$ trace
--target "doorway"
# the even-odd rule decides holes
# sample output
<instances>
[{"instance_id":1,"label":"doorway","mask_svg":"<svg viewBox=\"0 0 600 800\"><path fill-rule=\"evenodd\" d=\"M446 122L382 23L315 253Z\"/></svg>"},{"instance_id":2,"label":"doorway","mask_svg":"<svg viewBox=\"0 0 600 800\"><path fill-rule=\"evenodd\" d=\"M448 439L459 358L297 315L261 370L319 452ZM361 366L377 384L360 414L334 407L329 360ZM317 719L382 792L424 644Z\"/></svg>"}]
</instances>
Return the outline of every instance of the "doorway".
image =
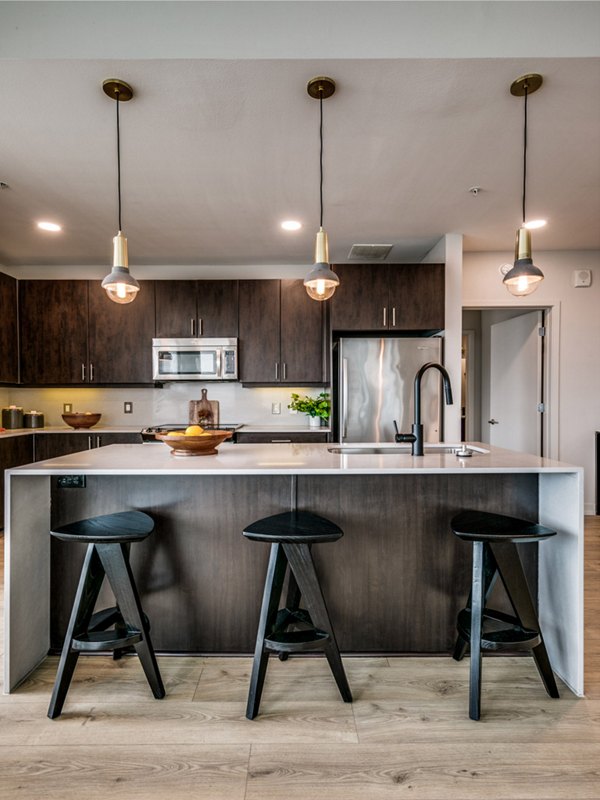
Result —
<instances>
[{"instance_id":1,"label":"doorway","mask_svg":"<svg viewBox=\"0 0 600 800\"><path fill-rule=\"evenodd\" d=\"M548 330L548 315L546 309L485 308L463 310L463 363L462 397L464 441L478 441L513 450L539 455L547 455L548 405L545 398L548 390L547 348Z\"/></svg>"}]
</instances>

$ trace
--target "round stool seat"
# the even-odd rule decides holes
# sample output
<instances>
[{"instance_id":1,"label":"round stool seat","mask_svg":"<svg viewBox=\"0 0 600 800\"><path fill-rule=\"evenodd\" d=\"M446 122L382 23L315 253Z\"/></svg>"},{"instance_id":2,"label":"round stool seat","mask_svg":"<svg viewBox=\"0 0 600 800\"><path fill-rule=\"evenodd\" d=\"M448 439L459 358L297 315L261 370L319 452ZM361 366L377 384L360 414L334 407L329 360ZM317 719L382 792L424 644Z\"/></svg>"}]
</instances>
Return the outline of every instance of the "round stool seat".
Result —
<instances>
[{"instance_id":1,"label":"round stool seat","mask_svg":"<svg viewBox=\"0 0 600 800\"><path fill-rule=\"evenodd\" d=\"M518 542L535 542L556 535L556 531L530 521L493 513L472 510L462 512L452 518L450 525L454 534L464 541L499 542L513 541Z\"/></svg>"},{"instance_id":2,"label":"round stool seat","mask_svg":"<svg viewBox=\"0 0 600 800\"><path fill-rule=\"evenodd\" d=\"M97 544L108 543L124 543L140 541L146 538L154 529L154 521L148 514L138 511L127 511L103 515L70 523L50 531L51 535L63 541L74 541Z\"/></svg>"},{"instance_id":3,"label":"round stool seat","mask_svg":"<svg viewBox=\"0 0 600 800\"><path fill-rule=\"evenodd\" d=\"M322 542L333 542L343 537L343 531L331 521L320 516L304 511L289 511L267 517L252 523L243 531L243 535L249 539L259 541L274 543L289 543L308 544Z\"/></svg>"}]
</instances>

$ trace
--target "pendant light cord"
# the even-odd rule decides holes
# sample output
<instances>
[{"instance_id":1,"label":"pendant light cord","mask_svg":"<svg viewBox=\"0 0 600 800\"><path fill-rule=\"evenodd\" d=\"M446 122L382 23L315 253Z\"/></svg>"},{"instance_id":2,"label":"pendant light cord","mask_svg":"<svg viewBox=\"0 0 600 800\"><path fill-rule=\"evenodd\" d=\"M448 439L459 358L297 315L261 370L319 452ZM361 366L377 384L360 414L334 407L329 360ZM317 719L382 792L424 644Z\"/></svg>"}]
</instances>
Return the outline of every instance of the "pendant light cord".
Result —
<instances>
[{"instance_id":1,"label":"pendant light cord","mask_svg":"<svg viewBox=\"0 0 600 800\"><path fill-rule=\"evenodd\" d=\"M523 151L523 176L522 199L522 214L523 224L526 222L526 185L527 163L527 112L528 90L527 83L524 86L524 128Z\"/></svg>"},{"instance_id":2,"label":"pendant light cord","mask_svg":"<svg viewBox=\"0 0 600 800\"><path fill-rule=\"evenodd\" d=\"M116 96L116 113L117 135L117 164L118 178L117 182L118 188L118 230L122 231L121 210L121 171L120 148L120 128L119 105L119 93L117 89Z\"/></svg>"},{"instance_id":3,"label":"pendant light cord","mask_svg":"<svg viewBox=\"0 0 600 800\"><path fill-rule=\"evenodd\" d=\"M320 127L319 131L320 139L320 227L323 228L323 90L321 87L319 90L320 114Z\"/></svg>"}]
</instances>

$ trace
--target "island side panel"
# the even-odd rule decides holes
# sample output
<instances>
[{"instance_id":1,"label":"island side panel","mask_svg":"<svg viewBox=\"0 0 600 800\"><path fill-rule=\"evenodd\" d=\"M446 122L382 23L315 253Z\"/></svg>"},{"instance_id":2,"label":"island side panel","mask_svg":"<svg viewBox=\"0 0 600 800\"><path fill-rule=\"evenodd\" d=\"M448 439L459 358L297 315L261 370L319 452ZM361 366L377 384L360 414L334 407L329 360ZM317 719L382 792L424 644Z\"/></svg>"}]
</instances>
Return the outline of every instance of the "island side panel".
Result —
<instances>
[{"instance_id":1,"label":"island side panel","mask_svg":"<svg viewBox=\"0 0 600 800\"><path fill-rule=\"evenodd\" d=\"M299 476L298 507L324 514L342 527L346 535L336 546L316 548L315 556L340 645L346 651L442 653L451 651L455 643L457 613L464 605L470 588L472 561L472 546L459 540L450 530L451 517L463 509L477 509L537 519L537 475L490 474L482 475L373 475L337 477ZM534 597L537 592L537 545L519 547ZM498 581L489 605L511 611L503 588Z\"/></svg>"},{"instance_id":2,"label":"island side panel","mask_svg":"<svg viewBox=\"0 0 600 800\"><path fill-rule=\"evenodd\" d=\"M5 569L4 592L4 693L15 689L46 656L49 648L50 594L50 476L24 476L7 473L5 491Z\"/></svg>"},{"instance_id":3,"label":"island side panel","mask_svg":"<svg viewBox=\"0 0 600 800\"><path fill-rule=\"evenodd\" d=\"M256 519L291 509L290 476L88 476L86 489L53 489L53 524L61 524L94 515L132 509L147 511L156 521L155 531L143 542L134 544L131 549L131 561L145 611L151 621L153 643L157 650L184 653L253 653L268 556L268 547L247 540L242 534L244 528ZM52 540L52 649L61 648L86 546ZM106 587L98 603L98 608L114 604Z\"/></svg>"},{"instance_id":4,"label":"island side panel","mask_svg":"<svg viewBox=\"0 0 600 800\"><path fill-rule=\"evenodd\" d=\"M315 558L342 651L349 652L448 652L454 643L456 612L463 606L470 586L471 547L457 540L448 527L452 515L467 507L537 518L537 475L437 475L298 476L298 507L325 515L341 526L346 534L339 542L314 547ZM157 519L157 530L146 541L132 547L132 560L157 650L177 652L252 653L268 556L268 545L245 540L240 531L252 521L290 508L291 476L217 476L129 477L89 476L86 490L54 490L53 511L57 523L129 508L145 509ZM84 548L53 541L52 570L52 647L59 648L62 641ZM535 593L536 545L523 549ZM107 594L101 604L111 602Z\"/></svg>"},{"instance_id":5,"label":"island side panel","mask_svg":"<svg viewBox=\"0 0 600 800\"><path fill-rule=\"evenodd\" d=\"M540 523L557 530L557 536L540 545L539 580L540 619L549 656L554 669L575 694L582 696L584 692L584 529L583 506L583 471L569 473L545 473L540 475Z\"/></svg>"}]
</instances>

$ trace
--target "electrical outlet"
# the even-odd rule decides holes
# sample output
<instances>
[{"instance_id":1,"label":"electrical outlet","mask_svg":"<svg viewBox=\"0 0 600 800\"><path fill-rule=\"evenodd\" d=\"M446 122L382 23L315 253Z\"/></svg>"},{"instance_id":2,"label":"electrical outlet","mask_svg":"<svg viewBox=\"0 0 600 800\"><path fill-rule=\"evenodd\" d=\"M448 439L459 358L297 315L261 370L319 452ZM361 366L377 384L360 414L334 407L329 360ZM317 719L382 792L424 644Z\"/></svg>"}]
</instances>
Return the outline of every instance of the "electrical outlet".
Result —
<instances>
[{"instance_id":1,"label":"electrical outlet","mask_svg":"<svg viewBox=\"0 0 600 800\"><path fill-rule=\"evenodd\" d=\"M58 488L86 488L86 477L83 475L64 475L57 478L57 484Z\"/></svg>"},{"instance_id":2,"label":"electrical outlet","mask_svg":"<svg viewBox=\"0 0 600 800\"><path fill-rule=\"evenodd\" d=\"M591 270L587 269L578 269L573 271L572 276L572 283L573 287L578 288L586 288L591 286L592 277Z\"/></svg>"},{"instance_id":3,"label":"electrical outlet","mask_svg":"<svg viewBox=\"0 0 600 800\"><path fill-rule=\"evenodd\" d=\"M275 415L280 415L281 413L281 403L277 402L273 403L272 404L272 414Z\"/></svg>"},{"instance_id":4,"label":"electrical outlet","mask_svg":"<svg viewBox=\"0 0 600 800\"><path fill-rule=\"evenodd\" d=\"M124 402L124 413L127 414L131 414L133 411L133 403L131 402L126 402L128 401Z\"/></svg>"},{"instance_id":5,"label":"electrical outlet","mask_svg":"<svg viewBox=\"0 0 600 800\"><path fill-rule=\"evenodd\" d=\"M72 411L73 407L71 403L64 403L63 406L63 413L66 414L72 413Z\"/></svg>"}]
</instances>

